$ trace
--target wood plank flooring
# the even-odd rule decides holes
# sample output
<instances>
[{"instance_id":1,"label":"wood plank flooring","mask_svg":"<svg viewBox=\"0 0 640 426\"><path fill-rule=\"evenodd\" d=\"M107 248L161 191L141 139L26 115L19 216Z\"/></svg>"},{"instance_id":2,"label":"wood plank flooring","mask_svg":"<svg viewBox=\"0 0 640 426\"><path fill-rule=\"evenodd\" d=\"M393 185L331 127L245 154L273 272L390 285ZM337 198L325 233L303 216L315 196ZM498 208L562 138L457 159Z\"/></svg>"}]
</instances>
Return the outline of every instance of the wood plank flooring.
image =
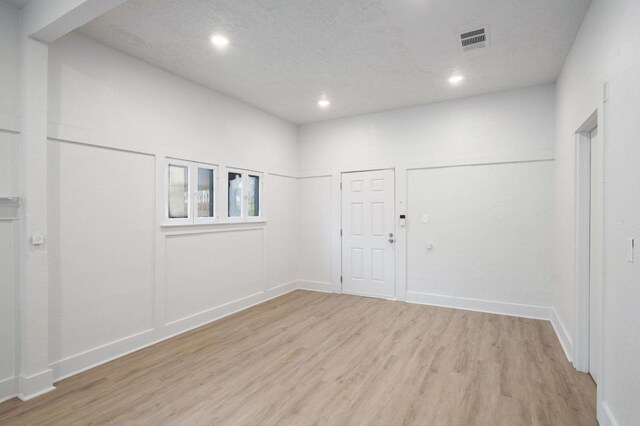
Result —
<instances>
[{"instance_id":1,"label":"wood plank flooring","mask_svg":"<svg viewBox=\"0 0 640 426\"><path fill-rule=\"evenodd\" d=\"M80 424L223 425L338 425L346 424L413 425L595 425L595 387L589 375L576 372L566 359L549 322L349 296L297 291L59 382L55 391L24 403L16 399L0 404L0 425Z\"/></svg>"}]
</instances>

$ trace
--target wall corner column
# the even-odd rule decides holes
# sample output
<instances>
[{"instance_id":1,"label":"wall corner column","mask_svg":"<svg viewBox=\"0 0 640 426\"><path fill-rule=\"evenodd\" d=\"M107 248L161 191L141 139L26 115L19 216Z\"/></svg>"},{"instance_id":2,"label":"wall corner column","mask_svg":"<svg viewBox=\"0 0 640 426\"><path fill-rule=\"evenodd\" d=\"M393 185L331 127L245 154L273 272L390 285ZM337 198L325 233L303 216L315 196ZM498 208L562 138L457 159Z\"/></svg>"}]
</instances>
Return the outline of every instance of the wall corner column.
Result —
<instances>
[{"instance_id":1,"label":"wall corner column","mask_svg":"<svg viewBox=\"0 0 640 426\"><path fill-rule=\"evenodd\" d=\"M20 257L19 280L19 364L18 397L24 401L54 389L53 384L53 373L49 365L49 281L47 239L47 134L48 112L48 44L30 38L23 27L23 18L21 14L20 23L20 118L21 124L20 151L20 184L21 206L19 244ZM33 235L43 235L44 243L37 245L32 243Z\"/></svg>"}]
</instances>

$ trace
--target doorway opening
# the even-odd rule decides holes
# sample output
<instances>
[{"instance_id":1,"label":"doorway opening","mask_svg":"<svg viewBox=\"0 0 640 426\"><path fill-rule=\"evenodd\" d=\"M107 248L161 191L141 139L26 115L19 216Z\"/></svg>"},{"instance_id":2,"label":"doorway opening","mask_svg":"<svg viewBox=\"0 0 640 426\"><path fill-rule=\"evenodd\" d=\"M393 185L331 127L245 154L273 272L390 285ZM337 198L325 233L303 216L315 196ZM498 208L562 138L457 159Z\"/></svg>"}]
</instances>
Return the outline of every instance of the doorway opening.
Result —
<instances>
[{"instance_id":1,"label":"doorway opening","mask_svg":"<svg viewBox=\"0 0 640 426\"><path fill-rule=\"evenodd\" d=\"M589 373L597 385L600 374L602 339L603 262L603 241L604 155L602 131L598 124L598 115L596 110L576 132L576 180L577 184L576 203L576 340L574 359L574 366L580 371Z\"/></svg>"}]
</instances>

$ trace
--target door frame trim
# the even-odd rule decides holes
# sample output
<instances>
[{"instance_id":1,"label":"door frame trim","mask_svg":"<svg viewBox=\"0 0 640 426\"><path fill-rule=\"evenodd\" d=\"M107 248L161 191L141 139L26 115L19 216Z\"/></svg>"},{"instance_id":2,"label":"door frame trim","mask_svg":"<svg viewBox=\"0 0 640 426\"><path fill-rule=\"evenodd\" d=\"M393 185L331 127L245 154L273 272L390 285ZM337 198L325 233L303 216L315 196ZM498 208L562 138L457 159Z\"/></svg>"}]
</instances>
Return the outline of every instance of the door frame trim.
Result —
<instances>
[{"instance_id":1,"label":"door frame trim","mask_svg":"<svg viewBox=\"0 0 640 426\"><path fill-rule=\"evenodd\" d=\"M398 233L398 228L396 220L398 194L397 193L397 169L394 167L382 167L380 168L343 170L339 172L339 182L338 201L339 207L338 211L339 221L339 235L338 239L339 253L339 276L343 278L343 265L344 261L343 254L343 244L341 231L343 230L342 215L343 204L342 193L342 185L343 181L342 176L345 174L391 170L394 176L393 195L393 204L394 210L393 217L395 241L394 248L394 298L388 298L363 294L357 294L358 296L369 297L376 297L388 300L405 300L400 298L399 278L398 274L399 266L398 268L399 253L398 248L399 244ZM343 286L344 286L343 279L339 279L339 294L346 294L355 295L355 294L344 291Z\"/></svg>"},{"instance_id":2,"label":"door frame trim","mask_svg":"<svg viewBox=\"0 0 640 426\"><path fill-rule=\"evenodd\" d=\"M575 297L574 301L575 327L573 363L577 370L583 372L589 372L590 317L590 226L591 222L590 213L591 189L591 133L598 125L598 111L596 110L590 116L578 129L575 133L575 205L575 280L574 285Z\"/></svg>"}]
</instances>

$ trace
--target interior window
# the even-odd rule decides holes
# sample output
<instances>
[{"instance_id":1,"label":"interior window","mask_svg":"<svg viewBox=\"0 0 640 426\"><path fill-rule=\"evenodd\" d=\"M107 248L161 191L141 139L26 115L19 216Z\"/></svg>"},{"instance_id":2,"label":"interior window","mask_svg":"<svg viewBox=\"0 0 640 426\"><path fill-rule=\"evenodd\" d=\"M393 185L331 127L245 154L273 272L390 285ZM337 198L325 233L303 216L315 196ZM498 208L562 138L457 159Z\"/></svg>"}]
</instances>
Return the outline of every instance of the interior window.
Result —
<instances>
[{"instance_id":1,"label":"interior window","mask_svg":"<svg viewBox=\"0 0 640 426\"><path fill-rule=\"evenodd\" d=\"M241 173L233 172L229 172L228 177L228 217L242 217L243 186L243 181Z\"/></svg>"},{"instance_id":2,"label":"interior window","mask_svg":"<svg viewBox=\"0 0 640 426\"><path fill-rule=\"evenodd\" d=\"M260 177L255 175L248 175L248 188L247 192L248 202L248 216L253 217L260 216L260 184L259 186Z\"/></svg>"},{"instance_id":3,"label":"interior window","mask_svg":"<svg viewBox=\"0 0 640 426\"><path fill-rule=\"evenodd\" d=\"M197 185L197 217L200 218L215 217L214 210L214 170L206 168L198 168Z\"/></svg>"},{"instance_id":4,"label":"interior window","mask_svg":"<svg viewBox=\"0 0 640 426\"><path fill-rule=\"evenodd\" d=\"M172 219L179 218L188 218L189 204L189 169L187 166L183 166L170 164L168 171L168 217Z\"/></svg>"}]
</instances>

